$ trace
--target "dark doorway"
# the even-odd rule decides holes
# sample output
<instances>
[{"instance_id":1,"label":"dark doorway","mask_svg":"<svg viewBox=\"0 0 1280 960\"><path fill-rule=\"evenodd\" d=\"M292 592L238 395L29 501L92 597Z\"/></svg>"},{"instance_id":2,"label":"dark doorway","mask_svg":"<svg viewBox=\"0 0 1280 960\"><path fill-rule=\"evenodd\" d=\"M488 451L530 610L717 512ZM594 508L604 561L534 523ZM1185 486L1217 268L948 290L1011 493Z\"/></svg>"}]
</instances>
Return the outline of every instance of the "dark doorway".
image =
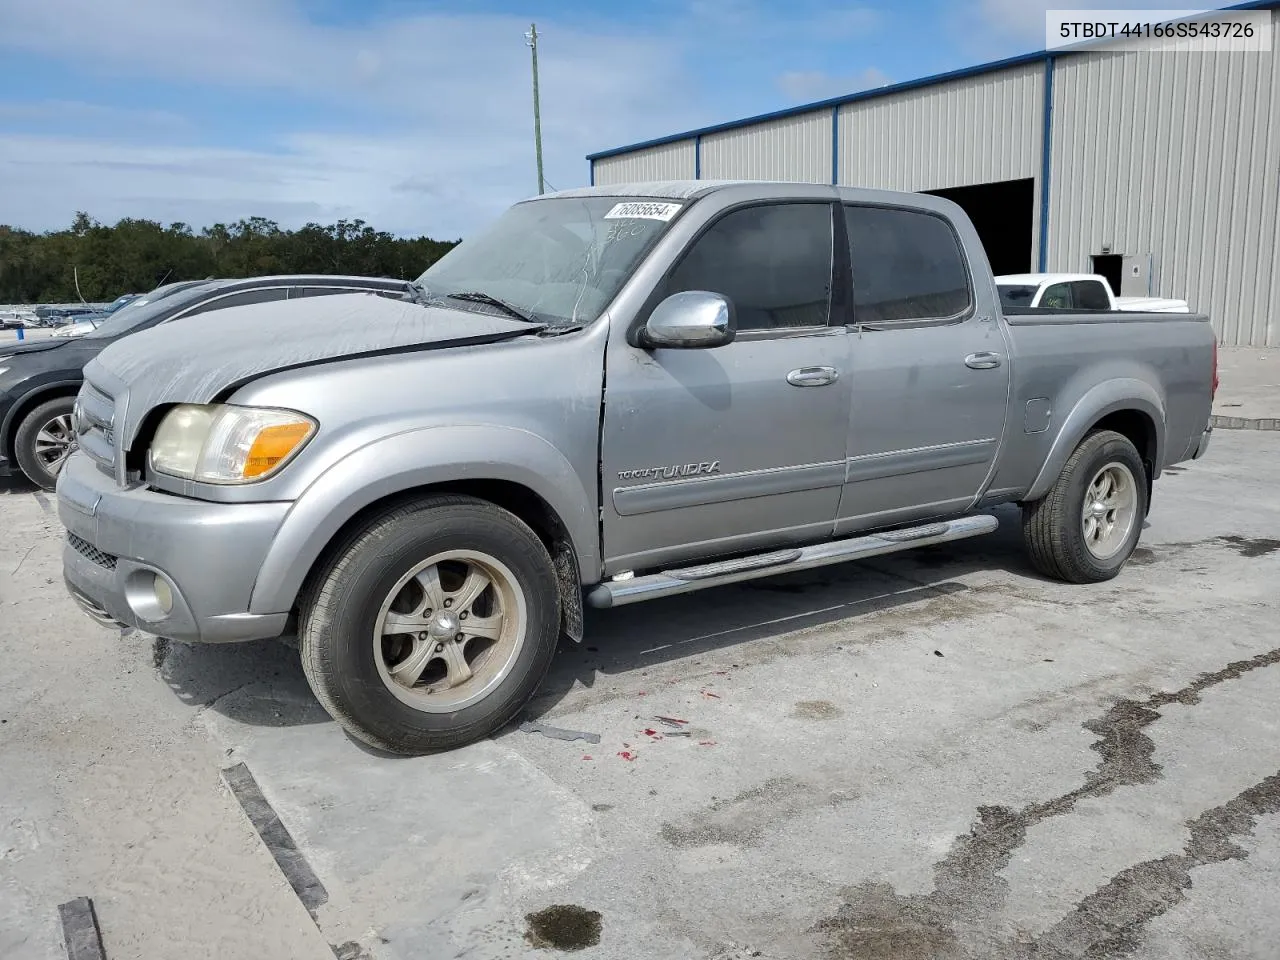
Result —
<instances>
[{"instance_id":1,"label":"dark doorway","mask_svg":"<svg viewBox=\"0 0 1280 960\"><path fill-rule=\"evenodd\" d=\"M1031 272L1034 268L1032 262L1032 246L1034 215L1034 179L1027 179L923 191L953 201L963 208L972 221L983 244L993 271L996 275Z\"/></svg>"},{"instance_id":2,"label":"dark doorway","mask_svg":"<svg viewBox=\"0 0 1280 960\"><path fill-rule=\"evenodd\" d=\"M1122 277L1123 256L1116 254L1101 254L1091 256L1092 272L1105 278L1115 296L1120 296Z\"/></svg>"}]
</instances>

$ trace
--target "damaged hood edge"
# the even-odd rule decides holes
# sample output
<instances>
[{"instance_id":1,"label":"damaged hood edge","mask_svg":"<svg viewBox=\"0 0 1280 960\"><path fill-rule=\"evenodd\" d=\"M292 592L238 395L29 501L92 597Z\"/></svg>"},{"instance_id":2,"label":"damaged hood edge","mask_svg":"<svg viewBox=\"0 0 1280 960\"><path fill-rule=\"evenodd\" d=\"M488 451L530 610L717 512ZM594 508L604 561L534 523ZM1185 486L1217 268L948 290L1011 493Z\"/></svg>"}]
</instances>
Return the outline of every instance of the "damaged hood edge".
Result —
<instances>
[{"instance_id":1,"label":"damaged hood edge","mask_svg":"<svg viewBox=\"0 0 1280 960\"><path fill-rule=\"evenodd\" d=\"M429 306L367 294L340 294L224 309L181 319L125 337L108 347L85 367L85 380L114 399L117 443L128 450L147 411L167 403L208 403L257 378L290 369L380 354L480 345L537 333L545 328L481 312Z\"/></svg>"}]
</instances>

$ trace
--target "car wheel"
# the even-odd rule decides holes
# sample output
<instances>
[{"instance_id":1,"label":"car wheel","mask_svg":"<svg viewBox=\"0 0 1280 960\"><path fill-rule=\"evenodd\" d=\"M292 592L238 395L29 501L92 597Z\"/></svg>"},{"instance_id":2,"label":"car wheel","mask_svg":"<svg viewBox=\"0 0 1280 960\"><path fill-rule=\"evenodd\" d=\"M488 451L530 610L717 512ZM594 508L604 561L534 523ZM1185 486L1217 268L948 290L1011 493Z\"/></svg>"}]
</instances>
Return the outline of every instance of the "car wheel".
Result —
<instances>
[{"instance_id":1,"label":"car wheel","mask_svg":"<svg viewBox=\"0 0 1280 960\"><path fill-rule=\"evenodd\" d=\"M438 496L399 506L370 520L347 539L309 587L300 616L299 640L304 673L321 704L351 735L385 751L413 755L448 749L479 740L506 725L533 695L548 669L559 638L560 603L553 564L543 543L520 518L492 504L468 497Z\"/></svg>"},{"instance_id":2,"label":"car wheel","mask_svg":"<svg viewBox=\"0 0 1280 960\"><path fill-rule=\"evenodd\" d=\"M1101 429L1087 435L1068 460L1055 484L1043 499L1023 506L1023 535L1033 564L1041 574L1072 583L1100 582L1116 577L1137 544L1146 512L1148 493L1143 462L1132 442L1119 433Z\"/></svg>"},{"instance_id":3,"label":"car wheel","mask_svg":"<svg viewBox=\"0 0 1280 960\"><path fill-rule=\"evenodd\" d=\"M15 433L15 455L18 465L29 479L45 490L50 491L54 489L58 475L77 444L71 416L74 398L69 396L54 399L37 406L22 419Z\"/></svg>"}]
</instances>

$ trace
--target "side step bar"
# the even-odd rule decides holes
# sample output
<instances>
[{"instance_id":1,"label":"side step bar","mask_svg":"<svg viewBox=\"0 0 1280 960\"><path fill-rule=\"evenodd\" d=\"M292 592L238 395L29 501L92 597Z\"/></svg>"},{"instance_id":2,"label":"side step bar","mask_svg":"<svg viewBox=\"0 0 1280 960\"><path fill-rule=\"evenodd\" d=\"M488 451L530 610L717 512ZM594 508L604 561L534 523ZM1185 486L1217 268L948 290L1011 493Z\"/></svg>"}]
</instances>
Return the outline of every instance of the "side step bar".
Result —
<instances>
[{"instance_id":1,"label":"side step bar","mask_svg":"<svg viewBox=\"0 0 1280 960\"><path fill-rule=\"evenodd\" d=\"M888 531L794 549L790 549L601 583L588 592L587 601L594 608L611 608L650 599L692 592L716 586L896 552L995 532L999 524L996 516L974 515L950 521Z\"/></svg>"}]
</instances>

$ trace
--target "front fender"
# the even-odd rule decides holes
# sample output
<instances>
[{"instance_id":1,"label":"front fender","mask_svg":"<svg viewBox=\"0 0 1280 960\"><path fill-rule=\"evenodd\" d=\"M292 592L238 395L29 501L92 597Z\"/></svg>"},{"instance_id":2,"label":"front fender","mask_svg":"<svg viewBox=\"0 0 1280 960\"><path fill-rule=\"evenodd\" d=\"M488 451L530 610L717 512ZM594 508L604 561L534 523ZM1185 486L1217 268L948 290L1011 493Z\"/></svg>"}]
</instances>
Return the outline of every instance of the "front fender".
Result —
<instances>
[{"instance_id":1,"label":"front fender","mask_svg":"<svg viewBox=\"0 0 1280 960\"><path fill-rule=\"evenodd\" d=\"M1165 436L1165 415L1163 401L1156 389L1146 381L1133 378L1117 378L1099 383L1082 395L1066 417L1034 482L1023 499L1027 501L1035 501L1045 496L1062 471L1071 454L1087 434L1093 425L1108 414L1129 410L1138 410L1150 417L1155 426L1156 450L1153 467L1158 472L1162 462Z\"/></svg>"},{"instance_id":2,"label":"front fender","mask_svg":"<svg viewBox=\"0 0 1280 960\"><path fill-rule=\"evenodd\" d=\"M292 608L307 574L338 531L361 510L385 498L424 486L472 480L498 480L520 484L540 496L555 511L567 530L584 576L596 578L600 568L597 510L581 479L558 449L539 436L518 428L484 425L417 428L375 441L354 451L329 467L294 501L265 558L253 588L250 612L280 612Z\"/></svg>"}]
</instances>

